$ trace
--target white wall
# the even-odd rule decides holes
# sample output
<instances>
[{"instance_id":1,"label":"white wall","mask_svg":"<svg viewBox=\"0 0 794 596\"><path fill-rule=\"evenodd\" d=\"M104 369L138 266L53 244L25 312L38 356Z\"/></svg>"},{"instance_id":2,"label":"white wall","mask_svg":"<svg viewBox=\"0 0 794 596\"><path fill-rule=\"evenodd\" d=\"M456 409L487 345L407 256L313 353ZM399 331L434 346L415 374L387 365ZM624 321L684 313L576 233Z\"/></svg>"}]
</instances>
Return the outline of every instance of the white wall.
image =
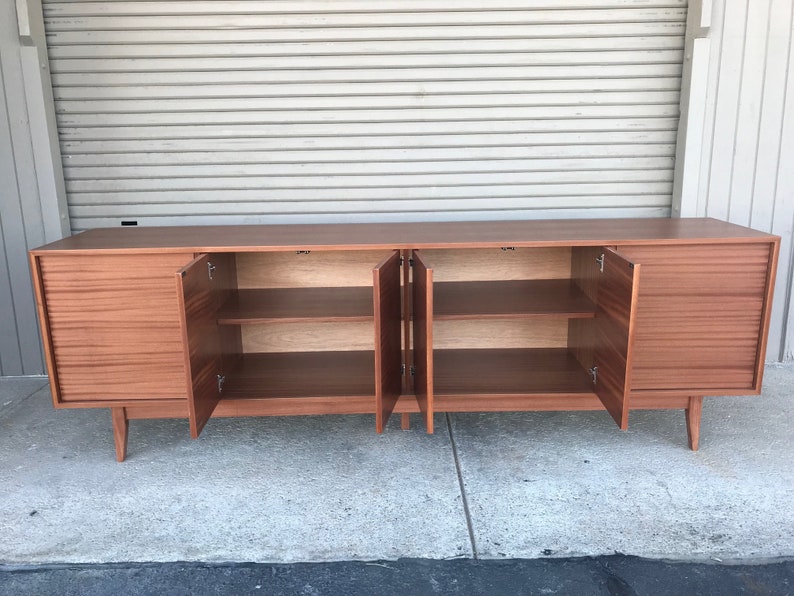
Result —
<instances>
[{"instance_id":1,"label":"white wall","mask_svg":"<svg viewBox=\"0 0 794 596\"><path fill-rule=\"evenodd\" d=\"M710 216L778 234L783 237L767 355L768 360L791 360L794 356L794 318L791 307L791 290L794 271L792 232L794 225L794 22L794 0L703 0L703 6L691 1L683 94L688 91L688 105L684 105L679 137L673 214L684 216ZM730 276L730 263L726 263L726 274Z\"/></svg>"}]
</instances>

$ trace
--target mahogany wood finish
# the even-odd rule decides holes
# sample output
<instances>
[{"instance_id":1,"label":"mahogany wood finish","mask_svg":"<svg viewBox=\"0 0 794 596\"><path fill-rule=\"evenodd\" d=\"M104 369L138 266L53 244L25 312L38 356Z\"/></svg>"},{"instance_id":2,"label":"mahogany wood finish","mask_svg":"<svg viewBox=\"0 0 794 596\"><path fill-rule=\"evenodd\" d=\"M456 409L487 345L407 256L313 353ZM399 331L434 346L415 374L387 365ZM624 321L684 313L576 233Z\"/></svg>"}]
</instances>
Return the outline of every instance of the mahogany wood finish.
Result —
<instances>
[{"instance_id":1,"label":"mahogany wood finish","mask_svg":"<svg viewBox=\"0 0 794 596\"><path fill-rule=\"evenodd\" d=\"M121 407L113 407L111 411L112 422L114 434L114 439L117 461L122 462L125 460L128 446L128 438L129 422L126 413L125 408Z\"/></svg>"},{"instance_id":2,"label":"mahogany wood finish","mask_svg":"<svg viewBox=\"0 0 794 596\"><path fill-rule=\"evenodd\" d=\"M178 296L180 300L181 326L183 334L187 391L191 436L197 438L220 400L223 386L225 352L221 332L217 323L217 315L228 289L228 280L233 268L228 255L200 255L176 274Z\"/></svg>"},{"instance_id":3,"label":"mahogany wood finish","mask_svg":"<svg viewBox=\"0 0 794 596\"><path fill-rule=\"evenodd\" d=\"M689 402L685 412L688 437L688 442L691 450L696 451L699 449L699 444L700 430L702 410L703 396L695 396L689 398Z\"/></svg>"},{"instance_id":4,"label":"mahogany wood finish","mask_svg":"<svg viewBox=\"0 0 794 596\"><path fill-rule=\"evenodd\" d=\"M597 314L595 320L595 343L593 356L594 368L594 389L608 411L622 430L627 429L628 423L632 349L634 341L634 315L640 278L640 266L625 259L610 249L606 248L602 254L603 272L598 284Z\"/></svg>"},{"instance_id":5,"label":"mahogany wood finish","mask_svg":"<svg viewBox=\"0 0 794 596\"><path fill-rule=\"evenodd\" d=\"M576 318L592 318L595 314L595 304L589 300L579 288L569 280L455 282L437 283L434 286L434 316L437 320L450 319L481 319L553 317Z\"/></svg>"},{"instance_id":6,"label":"mahogany wood finish","mask_svg":"<svg viewBox=\"0 0 794 596\"><path fill-rule=\"evenodd\" d=\"M777 237L716 220L608 220L96 229L31 251L31 267L54 401L57 408L110 407L118 460L126 456L129 419L187 417L194 438L211 417L337 414L372 414L379 433L392 413L400 414L402 428L409 428L409 414L420 412L432 433L434 412L545 410L606 410L625 429L630 409L685 409L690 448L698 448L703 395L759 393L779 244Z\"/></svg>"},{"instance_id":7,"label":"mahogany wood finish","mask_svg":"<svg viewBox=\"0 0 794 596\"><path fill-rule=\"evenodd\" d=\"M342 288L298 288L238 290L223 306L218 315L218 325L233 325L261 323L310 321L319 322L371 321L374 315L371 287L344 287Z\"/></svg>"},{"instance_id":8,"label":"mahogany wood finish","mask_svg":"<svg viewBox=\"0 0 794 596\"><path fill-rule=\"evenodd\" d=\"M395 250L392 255L379 264L373 271L375 323L375 364L376 386L376 431L381 434L402 392L402 349L401 334L402 316L400 286L400 252Z\"/></svg>"},{"instance_id":9,"label":"mahogany wood finish","mask_svg":"<svg viewBox=\"0 0 794 596\"><path fill-rule=\"evenodd\" d=\"M375 412L375 351L359 351L341 352L278 353L244 354L236 369L229 372L223 393L223 399L272 399L279 398L292 399L296 409L300 409L299 401L303 398L326 398L327 413L335 413L332 405L336 398L365 397L370 403L368 411Z\"/></svg>"},{"instance_id":10,"label":"mahogany wood finish","mask_svg":"<svg viewBox=\"0 0 794 596\"><path fill-rule=\"evenodd\" d=\"M573 356L565 349L502 349L464 350L438 350L433 353L434 376L433 389L435 399L439 400L443 397L473 395L481 402L482 411L488 411L488 400L495 396L512 394L524 396L528 402L535 397L550 395L593 395L593 386L591 380Z\"/></svg>"},{"instance_id":11,"label":"mahogany wood finish","mask_svg":"<svg viewBox=\"0 0 794 596\"><path fill-rule=\"evenodd\" d=\"M33 251L92 252L108 253L181 252L188 246L194 252L253 252L309 250L427 249L436 248L595 246L622 244L671 245L771 241L770 235L744 227L708 218L675 219L643 218L614 219L453 222L372 223L360 224L322 224L162 227L127 227L91 230L47 245Z\"/></svg>"},{"instance_id":12,"label":"mahogany wood finish","mask_svg":"<svg viewBox=\"0 0 794 596\"><path fill-rule=\"evenodd\" d=\"M432 352L433 348L433 269L426 264L418 251L413 251L411 260L413 264L413 306L412 315L414 332L413 336L414 390L419 408L425 422L427 433L433 433L434 397L434 365Z\"/></svg>"},{"instance_id":13,"label":"mahogany wood finish","mask_svg":"<svg viewBox=\"0 0 794 596\"><path fill-rule=\"evenodd\" d=\"M49 364L48 368L55 405L106 400L145 400L185 397L183 351L179 323L179 307L173 279L174 272L191 260L193 256L184 250L177 254L125 255L82 255L77 259L58 253L37 256L34 261L40 295L39 304Z\"/></svg>"},{"instance_id":14,"label":"mahogany wood finish","mask_svg":"<svg viewBox=\"0 0 794 596\"><path fill-rule=\"evenodd\" d=\"M764 306L767 302L768 275L771 252L777 252L774 244L766 243L742 245L720 244L696 246L663 246L659 247L623 246L618 249L620 253L643 264L643 275L637 304L636 339L633 372L633 389L647 389L694 390L717 394L758 392L756 375L763 363L760 336L764 327Z\"/></svg>"}]
</instances>

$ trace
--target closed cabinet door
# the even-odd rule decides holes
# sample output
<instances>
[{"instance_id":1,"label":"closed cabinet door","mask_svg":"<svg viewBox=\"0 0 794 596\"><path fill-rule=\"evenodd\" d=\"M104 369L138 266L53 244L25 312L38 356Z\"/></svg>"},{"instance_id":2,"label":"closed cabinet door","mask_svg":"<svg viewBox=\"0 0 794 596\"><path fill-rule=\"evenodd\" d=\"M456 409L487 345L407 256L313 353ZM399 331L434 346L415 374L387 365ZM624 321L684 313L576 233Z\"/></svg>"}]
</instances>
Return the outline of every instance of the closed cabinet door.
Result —
<instances>
[{"instance_id":1,"label":"closed cabinet door","mask_svg":"<svg viewBox=\"0 0 794 596\"><path fill-rule=\"evenodd\" d=\"M194 258L190 253L158 254L56 254L35 257L32 262L35 281L41 294L42 322L55 403L112 406L117 404L142 403L154 400L184 400L186 392L182 339L180 332L178 299L174 292L173 273Z\"/></svg>"},{"instance_id":2,"label":"closed cabinet door","mask_svg":"<svg viewBox=\"0 0 794 596\"><path fill-rule=\"evenodd\" d=\"M634 391L724 395L758 393L760 386L768 315L777 246L772 242L758 243L673 245L669 246L622 246L617 249L625 257L642 263L643 274L639 289L632 387Z\"/></svg>"}]
</instances>

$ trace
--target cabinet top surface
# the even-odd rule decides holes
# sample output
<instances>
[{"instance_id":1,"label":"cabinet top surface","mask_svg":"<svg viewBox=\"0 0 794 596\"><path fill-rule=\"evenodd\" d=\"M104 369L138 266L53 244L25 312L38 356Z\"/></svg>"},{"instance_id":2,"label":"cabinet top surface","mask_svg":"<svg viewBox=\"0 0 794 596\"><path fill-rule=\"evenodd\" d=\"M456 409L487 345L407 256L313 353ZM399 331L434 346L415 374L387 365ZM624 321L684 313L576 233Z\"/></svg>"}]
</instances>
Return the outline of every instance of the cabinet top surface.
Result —
<instances>
[{"instance_id":1,"label":"cabinet top surface","mask_svg":"<svg viewBox=\"0 0 794 596\"><path fill-rule=\"evenodd\" d=\"M778 237L748 228L708 218L670 219L605 219L392 223L322 224L102 228L90 230L52 243L31 251L34 255L56 252L107 252L130 253L155 252L243 252L269 250L332 249L353 249L466 248L504 246L526 247L559 245L578 246L621 244L670 244L763 241L770 242Z\"/></svg>"}]
</instances>

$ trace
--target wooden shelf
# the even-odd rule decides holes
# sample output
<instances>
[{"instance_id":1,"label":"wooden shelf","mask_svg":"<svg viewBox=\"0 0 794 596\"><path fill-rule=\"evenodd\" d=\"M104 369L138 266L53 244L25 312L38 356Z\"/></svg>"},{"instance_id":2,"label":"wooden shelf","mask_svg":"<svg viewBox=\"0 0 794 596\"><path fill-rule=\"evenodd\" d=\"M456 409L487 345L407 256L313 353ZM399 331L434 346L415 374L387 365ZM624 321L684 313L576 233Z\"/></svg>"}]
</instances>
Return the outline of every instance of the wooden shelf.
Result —
<instances>
[{"instance_id":1,"label":"wooden shelf","mask_svg":"<svg viewBox=\"0 0 794 596\"><path fill-rule=\"evenodd\" d=\"M245 289L236 291L218 313L218 323L222 325L232 325L256 323L312 321L321 322L362 321L372 320L374 316L373 291L371 287L341 287L339 288L288 288L266 289Z\"/></svg>"},{"instance_id":2,"label":"wooden shelf","mask_svg":"<svg viewBox=\"0 0 794 596\"><path fill-rule=\"evenodd\" d=\"M375 389L375 368L374 351L347 351L343 352L314 352L246 354L242 356L237 367L226 375L226 383L223 393L223 399L309 398L322 397L332 398L357 397L371 397L374 401Z\"/></svg>"},{"instance_id":3,"label":"wooden shelf","mask_svg":"<svg viewBox=\"0 0 794 596\"><path fill-rule=\"evenodd\" d=\"M450 319L515 318L547 317L588 318L595 317L595 304L569 279L559 280L457 282L443 282L434 284L434 320Z\"/></svg>"},{"instance_id":4,"label":"wooden shelf","mask_svg":"<svg viewBox=\"0 0 794 596\"><path fill-rule=\"evenodd\" d=\"M593 385L590 377L575 358L565 349L463 349L459 350L439 350L434 352L434 392L435 396L454 395L477 395L482 397L511 394L518 395L593 395Z\"/></svg>"}]
</instances>

